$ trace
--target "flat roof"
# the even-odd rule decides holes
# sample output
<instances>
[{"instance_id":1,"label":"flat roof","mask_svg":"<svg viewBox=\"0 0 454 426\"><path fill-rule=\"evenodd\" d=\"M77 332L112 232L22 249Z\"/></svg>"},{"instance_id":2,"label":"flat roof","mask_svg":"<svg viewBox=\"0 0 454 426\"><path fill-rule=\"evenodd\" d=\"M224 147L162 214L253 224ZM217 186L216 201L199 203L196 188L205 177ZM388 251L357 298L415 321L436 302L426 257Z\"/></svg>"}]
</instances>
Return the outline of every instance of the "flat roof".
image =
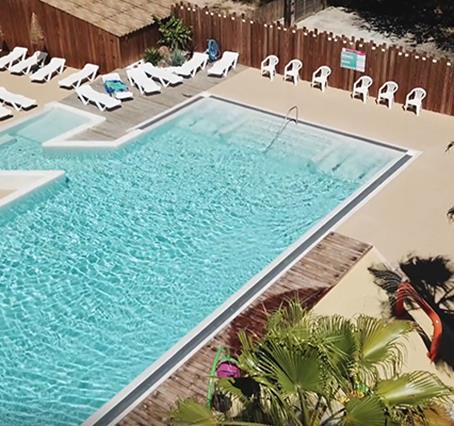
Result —
<instances>
[{"instance_id":1,"label":"flat roof","mask_svg":"<svg viewBox=\"0 0 454 426\"><path fill-rule=\"evenodd\" d=\"M153 16L164 17L170 14L171 2L167 0L39 0L42 2L71 15L116 36L120 37L141 29L153 23Z\"/></svg>"}]
</instances>

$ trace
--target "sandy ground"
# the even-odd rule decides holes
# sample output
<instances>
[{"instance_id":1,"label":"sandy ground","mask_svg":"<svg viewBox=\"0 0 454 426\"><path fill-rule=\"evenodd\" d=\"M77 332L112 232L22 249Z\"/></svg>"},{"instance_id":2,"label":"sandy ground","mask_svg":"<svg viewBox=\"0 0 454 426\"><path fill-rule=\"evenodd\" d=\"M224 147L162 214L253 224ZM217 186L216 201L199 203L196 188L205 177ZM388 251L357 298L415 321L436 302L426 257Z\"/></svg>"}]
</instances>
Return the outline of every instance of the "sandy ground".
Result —
<instances>
[{"instance_id":1,"label":"sandy ground","mask_svg":"<svg viewBox=\"0 0 454 426\"><path fill-rule=\"evenodd\" d=\"M367 22L355 13L348 12L343 8L329 7L313 15L296 23L299 28L305 27L312 30L316 28L320 31L324 31L331 32L337 35L345 35L349 37L353 36L357 39L363 38L366 41L373 41L378 44L385 43L389 45L394 44L404 47L410 50L414 49L428 55L437 57L444 56L450 56L454 59L454 53L441 50L435 44L431 42L415 45L410 33L407 37L402 38L392 34L385 34L372 30Z\"/></svg>"},{"instance_id":2,"label":"sandy ground","mask_svg":"<svg viewBox=\"0 0 454 426\"><path fill-rule=\"evenodd\" d=\"M14 191L0 189L0 199L8 195L12 192Z\"/></svg>"},{"instance_id":3,"label":"sandy ground","mask_svg":"<svg viewBox=\"0 0 454 426\"><path fill-rule=\"evenodd\" d=\"M250 15L256 8L257 4L254 2L248 4L230 0L191 0L191 3L199 6L200 7L208 7L212 11L227 13L231 13L242 14Z\"/></svg>"},{"instance_id":4,"label":"sandy ground","mask_svg":"<svg viewBox=\"0 0 454 426\"><path fill-rule=\"evenodd\" d=\"M5 104L5 106L13 111L13 117L1 121L0 126L9 124L25 116L35 112L41 108L47 103L53 101L58 101L66 97L71 94L71 90L61 89L58 85L58 81L70 74L76 71L74 68L67 67L62 75L55 76L50 82L42 83L32 83L29 77L21 75L21 76L11 74L7 71L0 71L0 87L4 87L10 91L37 100L38 108L33 108L27 111L16 111L11 107Z\"/></svg>"},{"instance_id":5,"label":"sandy ground","mask_svg":"<svg viewBox=\"0 0 454 426\"><path fill-rule=\"evenodd\" d=\"M372 249L369 253L354 266L348 273L313 309L316 314L323 315L337 314L347 318L354 318L361 314L382 318L390 318L391 314L388 296L385 291L373 283L371 275L367 269L372 265L382 262L383 258L376 249ZM418 333L415 331L409 334L408 339L402 338L402 344L407 348L402 369L403 373L418 370L425 370L437 375L447 385L454 386L454 372L443 363L433 364L427 356L427 349ZM429 319L419 311L412 310L412 314L417 321L430 336L432 332Z\"/></svg>"}]
</instances>

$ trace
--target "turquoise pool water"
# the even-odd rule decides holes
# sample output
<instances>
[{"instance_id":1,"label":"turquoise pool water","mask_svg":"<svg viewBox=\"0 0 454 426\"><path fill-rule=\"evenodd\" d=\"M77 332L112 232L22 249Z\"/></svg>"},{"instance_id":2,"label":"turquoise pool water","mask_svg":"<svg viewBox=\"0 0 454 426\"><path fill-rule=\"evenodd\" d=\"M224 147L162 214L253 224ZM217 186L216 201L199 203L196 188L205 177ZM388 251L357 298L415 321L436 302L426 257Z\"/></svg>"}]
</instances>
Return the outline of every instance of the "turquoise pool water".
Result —
<instances>
[{"instance_id":1,"label":"turquoise pool water","mask_svg":"<svg viewBox=\"0 0 454 426\"><path fill-rule=\"evenodd\" d=\"M403 153L303 125L290 125L267 153L262 152L281 125L283 119L213 99L205 99L196 102L171 119L138 137L135 142L116 152L87 154L43 151L40 144L55 134L78 124L79 116L43 116L31 126L24 124L14 130L15 142L0 145L0 169L64 169L68 178L28 198L0 214L0 327L0 425L78 425L120 390L305 232L373 177L382 168L396 161Z\"/></svg>"}]
</instances>

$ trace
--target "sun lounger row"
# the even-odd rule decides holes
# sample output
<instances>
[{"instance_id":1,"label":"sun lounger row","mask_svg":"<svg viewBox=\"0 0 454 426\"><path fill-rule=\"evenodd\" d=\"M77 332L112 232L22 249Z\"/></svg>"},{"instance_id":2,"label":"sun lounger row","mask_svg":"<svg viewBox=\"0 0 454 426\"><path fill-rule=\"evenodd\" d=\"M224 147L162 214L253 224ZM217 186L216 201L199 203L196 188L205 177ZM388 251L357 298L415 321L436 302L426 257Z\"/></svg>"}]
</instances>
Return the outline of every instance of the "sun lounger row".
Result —
<instances>
[{"instance_id":1,"label":"sun lounger row","mask_svg":"<svg viewBox=\"0 0 454 426\"><path fill-rule=\"evenodd\" d=\"M48 55L44 52L40 51L35 51L30 57L26 57L28 49L23 47L15 47L10 53L0 58L0 69L5 70L6 69L13 74L24 75L29 75L32 82L45 82L50 80L56 73L60 74L63 72L65 65L65 59L56 57L52 58L48 64L44 65Z\"/></svg>"}]
</instances>

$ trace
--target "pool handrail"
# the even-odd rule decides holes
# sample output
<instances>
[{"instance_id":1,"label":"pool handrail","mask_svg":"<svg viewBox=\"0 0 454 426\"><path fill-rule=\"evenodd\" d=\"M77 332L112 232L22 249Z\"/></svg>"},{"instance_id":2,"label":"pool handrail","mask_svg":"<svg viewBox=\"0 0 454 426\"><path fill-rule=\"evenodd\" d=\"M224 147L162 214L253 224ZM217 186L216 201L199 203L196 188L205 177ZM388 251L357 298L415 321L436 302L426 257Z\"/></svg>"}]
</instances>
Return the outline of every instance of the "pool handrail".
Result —
<instances>
[{"instance_id":1,"label":"pool handrail","mask_svg":"<svg viewBox=\"0 0 454 426\"><path fill-rule=\"evenodd\" d=\"M437 359L443 331L443 328L441 320L439 316L429 304L421 296L411 284L409 281L402 281L399 285L396 293L395 316L402 317L406 312L404 305L405 298L410 298L414 300L432 321L433 327L433 332L430 349L427 355L433 363Z\"/></svg>"}]
</instances>

